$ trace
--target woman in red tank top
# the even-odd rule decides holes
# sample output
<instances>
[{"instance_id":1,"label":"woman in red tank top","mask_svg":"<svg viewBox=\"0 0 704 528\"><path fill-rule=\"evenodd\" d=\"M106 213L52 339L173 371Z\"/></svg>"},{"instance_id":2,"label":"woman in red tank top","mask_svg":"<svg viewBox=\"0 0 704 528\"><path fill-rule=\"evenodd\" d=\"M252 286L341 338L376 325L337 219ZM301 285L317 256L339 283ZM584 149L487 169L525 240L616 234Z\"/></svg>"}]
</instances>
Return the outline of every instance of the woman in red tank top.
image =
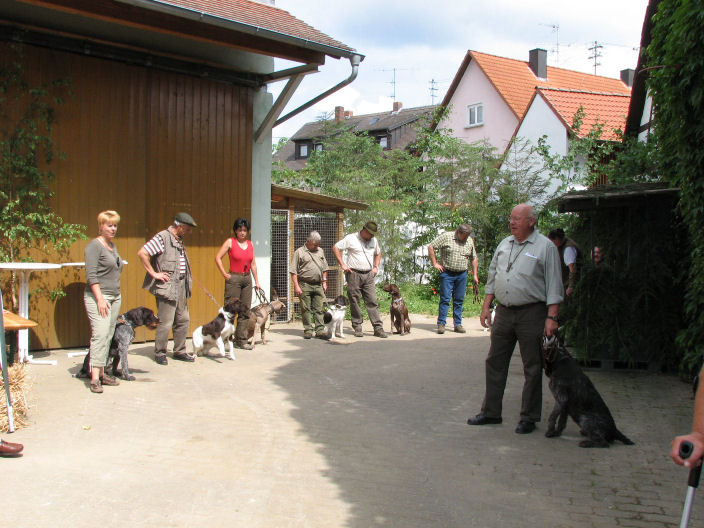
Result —
<instances>
[{"instance_id":1,"label":"woman in red tank top","mask_svg":"<svg viewBox=\"0 0 704 528\"><path fill-rule=\"evenodd\" d=\"M250 228L250 222L244 218L236 218L232 229L236 235L225 240L217 254L215 259L217 267L225 279L225 304L232 298L237 298L251 308L252 292L252 276L253 276L256 288L261 290L258 278L255 257L252 243L247 238ZM247 331L249 317L239 315L235 335L235 344L236 348L251 349L251 345L247 343L248 338ZM222 260L226 253L229 258L229 273L225 270Z\"/></svg>"}]
</instances>

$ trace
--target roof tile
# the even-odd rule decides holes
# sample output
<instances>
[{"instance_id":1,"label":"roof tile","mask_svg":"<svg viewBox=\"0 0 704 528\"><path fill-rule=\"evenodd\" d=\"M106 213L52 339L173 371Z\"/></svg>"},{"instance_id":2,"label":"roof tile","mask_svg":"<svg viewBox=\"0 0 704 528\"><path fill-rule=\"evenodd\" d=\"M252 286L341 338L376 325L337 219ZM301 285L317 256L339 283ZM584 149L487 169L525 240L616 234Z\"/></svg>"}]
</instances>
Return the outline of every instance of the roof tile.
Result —
<instances>
[{"instance_id":1,"label":"roof tile","mask_svg":"<svg viewBox=\"0 0 704 528\"><path fill-rule=\"evenodd\" d=\"M534 94L537 87L619 94L630 96L630 87L626 86L620 79L614 79L555 67L547 66L547 79L538 78L530 68L528 62L486 54L474 51L468 51L471 57L484 72L519 120L523 117Z\"/></svg>"},{"instance_id":2,"label":"roof tile","mask_svg":"<svg viewBox=\"0 0 704 528\"><path fill-rule=\"evenodd\" d=\"M164 3L213 16L263 29L280 33L297 38L349 51L355 51L354 49L332 38L293 16L288 12L274 6L251 0L160 0Z\"/></svg>"},{"instance_id":3,"label":"roof tile","mask_svg":"<svg viewBox=\"0 0 704 528\"><path fill-rule=\"evenodd\" d=\"M601 139L608 140L616 140L620 139L615 130L624 130L630 99L630 95L608 93L599 93L574 90L565 90L538 88L538 93L542 95L568 127L572 128L573 118L580 106L583 108L585 115L578 134L581 138L586 136L597 122L604 126Z\"/></svg>"}]
</instances>

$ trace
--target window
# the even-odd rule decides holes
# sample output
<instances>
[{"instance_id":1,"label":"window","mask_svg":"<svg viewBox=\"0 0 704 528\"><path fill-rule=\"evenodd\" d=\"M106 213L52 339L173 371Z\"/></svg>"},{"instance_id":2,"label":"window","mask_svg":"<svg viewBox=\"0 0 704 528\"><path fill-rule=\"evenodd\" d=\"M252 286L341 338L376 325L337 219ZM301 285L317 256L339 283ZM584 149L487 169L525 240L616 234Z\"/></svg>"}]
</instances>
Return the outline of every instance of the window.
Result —
<instances>
[{"instance_id":1,"label":"window","mask_svg":"<svg viewBox=\"0 0 704 528\"><path fill-rule=\"evenodd\" d=\"M483 125L483 103L475 103L477 104L467 105L467 121L466 128L468 128Z\"/></svg>"},{"instance_id":2,"label":"window","mask_svg":"<svg viewBox=\"0 0 704 528\"><path fill-rule=\"evenodd\" d=\"M317 151L322 151L323 149L323 145L320 143L318 143L314 145L314 150Z\"/></svg>"},{"instance_id":3,"label":"window","mask_svg":"<svg viewBox=\"0 0 704 528\"><path fill-rule=\"evenodd\" d=\"M379 143L383 150L388 148L388 138L387 136L383 136L379 138Z\"/></svg>"},{"instance_id":4,"label":"window","mask_svg":"<svg viewBox=\"0 0 704 528\"><path fill-rule=\"evenodd\" d=\"M307 158L308 156L308 145L306 144L301 144L299 147L299 157L302 158Z\"/></svg>"}]
</instances>

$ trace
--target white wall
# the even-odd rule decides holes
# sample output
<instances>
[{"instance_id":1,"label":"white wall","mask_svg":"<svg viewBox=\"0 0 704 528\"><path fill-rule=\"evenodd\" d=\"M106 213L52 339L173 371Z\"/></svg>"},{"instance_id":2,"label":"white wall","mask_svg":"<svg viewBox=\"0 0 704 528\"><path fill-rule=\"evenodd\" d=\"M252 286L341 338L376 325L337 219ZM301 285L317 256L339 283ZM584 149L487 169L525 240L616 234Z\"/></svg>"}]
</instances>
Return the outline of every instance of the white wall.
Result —
<instances>
[{"instance_id":1,"label":"white wall","mask_svg":"<svg viewBox=\"0 0 704 528\"><path fill-rule=\"evenodd\" d=\"M442 126L453 130L453 136L460 138L469 143L486 139L501 153L505 150L518 123L518 119L498 93L475 61L471 61L466 71L450 101L451 111ZM482 103L484 107L484 125L466 128L467 118L467 106L476 103Z\"/></svg>"},{"instance_id":2,"label":"white wall","mask_svg":"<svg viewBox=\"0 0 704 528\"><path fill-rule=\"evenodd\" d=\"M252 194L251 198L252 208L250 221L252 226L251 237L254 248L259 283L266 293L267 299L271 299L270 291L271 269L271 177L272 155L272 134L270 129L263 137L261 143L253 142L252 149ZM264 88L255 93L253 104L253 134L257 129L273 104L273 95ZM256 295L253 295L252 305L257 305ZM271 61L270 71L273 71L273 59L266 59Z\"/></svg>"}]
</instances>

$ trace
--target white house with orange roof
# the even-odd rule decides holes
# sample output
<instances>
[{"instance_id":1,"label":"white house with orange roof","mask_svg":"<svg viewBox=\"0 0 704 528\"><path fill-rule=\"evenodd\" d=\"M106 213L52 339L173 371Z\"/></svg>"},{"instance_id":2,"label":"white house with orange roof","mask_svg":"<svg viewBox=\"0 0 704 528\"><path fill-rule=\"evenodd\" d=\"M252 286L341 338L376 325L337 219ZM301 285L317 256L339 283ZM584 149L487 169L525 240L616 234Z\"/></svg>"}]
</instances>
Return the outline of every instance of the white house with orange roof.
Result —
<instances>
[{"instance_id":1,"label":"white house with orange roof","mask_svg":"<svg viewBox=\"0 0 704 528\"><path fill-rule=\"evenodd\" d=\"M516 137L524 138L536 146L540 137L545 136L552 152L563 155L567 153L574 114L581 106L586 114L579 135L588 133L594 123L598 121L604 125L604 139L616 139L612 129L624 129L630 98L633 70L622 70L621 80L548 66L546 50L534 49L529 52L529 62L496 56L469 50L466 55L442 103L450 109L442 125L453 130L453 135L470 143L486 140L502 155Z\"/></svg>"}]
</instances>

